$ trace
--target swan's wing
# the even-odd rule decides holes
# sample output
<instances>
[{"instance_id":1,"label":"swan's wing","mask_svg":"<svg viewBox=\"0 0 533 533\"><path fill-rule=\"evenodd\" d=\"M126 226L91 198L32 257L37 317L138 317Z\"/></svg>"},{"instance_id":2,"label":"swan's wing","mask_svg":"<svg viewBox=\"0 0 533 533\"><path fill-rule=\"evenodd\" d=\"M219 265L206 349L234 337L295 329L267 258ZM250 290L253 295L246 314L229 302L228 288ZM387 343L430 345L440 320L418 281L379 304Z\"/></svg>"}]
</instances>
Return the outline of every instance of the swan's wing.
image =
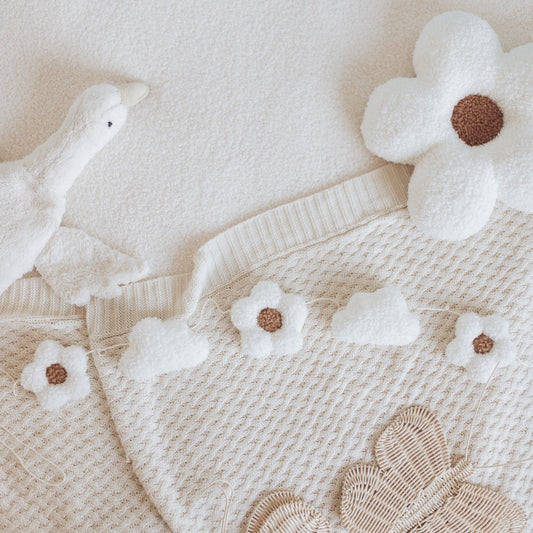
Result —
<instances>
[{"instance_id":1,"label":"swan's wing","mask_svg":"<svg viewBox=\"0 0 533 533\"><path fill-rule=\"evenodd\" d=\"M387 427L377 442L375 451L379 468L359 465L348 472L343 483L341 515L344 527L351 533L388 533L397 521L407 513L409 505L415 501L418 494L437 477L451 468L451 462L443 430L437 418L427 409L415 406L404 411Z\"/></svg>"},{"instance_id":2,"label":"swan's wing","mask_svg":"<svg viewBox=\"0 0 533 533\"><path fill-rule=\"evenodd\" d=\"M410 533L522 533L525 529L527 519L525 513L518 504L491 490L464 482L457 495L449 499L447 503L410 531Z\"/></svg>"},{"instance_id":3,"label":"swan's wing","mask_svg":"<svg viewBox=\"0 0 533 533\"><path fill-rule=\"evenodd\" d=\"M86 305L92 296L103 298L110 298L118 296L121 291L120 285L136 281L146 276L148 272L147 265L142 261L115 250L80 230L64 227L60 227L50 240L36 261L36 268L46 281L58 295L70 303L77 305Z\"/></svg>"}]
</instances>

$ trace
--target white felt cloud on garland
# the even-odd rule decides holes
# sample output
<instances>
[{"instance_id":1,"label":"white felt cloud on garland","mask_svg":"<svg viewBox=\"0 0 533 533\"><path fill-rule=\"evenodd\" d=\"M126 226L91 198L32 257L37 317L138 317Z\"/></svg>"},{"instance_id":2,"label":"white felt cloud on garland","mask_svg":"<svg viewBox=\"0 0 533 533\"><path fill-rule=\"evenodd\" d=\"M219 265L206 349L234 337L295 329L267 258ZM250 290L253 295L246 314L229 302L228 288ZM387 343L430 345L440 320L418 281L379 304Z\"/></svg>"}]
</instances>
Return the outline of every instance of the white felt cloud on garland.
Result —
<instances>
[{"instance_id":1,"label":"white felt cloud on garland","mask_svg":"<svg viewBox=\"0 0 533 533\"><path fill-rule=\"evenodd\" d=\"M350 299L346 307L338 311L333 317L331 327L331 332L334 337L340 340L362 344L387 345L405 345L414 341L420 333L420 324L417 316L410 311L406 301L399 289L391 286L380 289L372 293L364 292L355 293Z\"/></svg>"},{"instance_id":2,"label":"white felt cloud on garland","mask_svg":"<svg viewBox=\"0 0 533 533\"><path fill-rule=\"evenodd\" d=\"M209 351L208 341L201 335L191 330L184 319L172 319L164 321L157 318L146 318L137 323L133 328L129 336L129 345L120 359L119 368L126 377L141 381L151 379L163 374L189 368L195 367L207 359Z\"/></svg>"},{"instance_id":3,"label":"white felt cloud on garland","mask_svg":"<svg viewBox=\"0 0 533 533\"><path fill-rule=\"evenodd\" d=\"M533 213L533 127L533 42L516 48L507 53L503 52L497 35L486 21L470 13L450 12L436 17L427 24L416 43L413 59L416 77L393 79L375 89L368 102L361 128L365 143L369 150L389 161L414 164L415 169L409 185L408 208L411 218L420 229L433 237L450 240L465 239L479 230L487 223L497 198L511 207L529 213Z\"/></svg>"}]
</instances>

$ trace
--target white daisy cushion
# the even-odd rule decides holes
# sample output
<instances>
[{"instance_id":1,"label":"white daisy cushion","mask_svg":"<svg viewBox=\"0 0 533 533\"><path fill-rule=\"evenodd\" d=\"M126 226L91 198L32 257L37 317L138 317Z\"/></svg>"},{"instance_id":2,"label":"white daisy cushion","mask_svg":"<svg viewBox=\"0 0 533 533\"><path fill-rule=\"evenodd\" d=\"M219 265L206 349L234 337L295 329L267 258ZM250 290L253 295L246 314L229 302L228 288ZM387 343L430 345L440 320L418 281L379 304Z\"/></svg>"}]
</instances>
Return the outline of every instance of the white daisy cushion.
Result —
<instances>
[{"instance_id":1,"label":"white daisy cushion","mask_svg":"<svg viewBox=\"0 0 533 533\"><path fill-rule=\"evenodd\" d=\"M488 222L497 198L510 207L533 214L533 71L533 42L504 53L497 36L488 23L475 15L463 12L448 12L434 18L425 27L416 44L413 59L416 78L396 78L377 88L370 97L361 127L366 146L374 153L390 161L416 165L409 186L408 207L411 218L422 231L438 239L462 240L479 231Z\"/></svg>"}]
</instances>

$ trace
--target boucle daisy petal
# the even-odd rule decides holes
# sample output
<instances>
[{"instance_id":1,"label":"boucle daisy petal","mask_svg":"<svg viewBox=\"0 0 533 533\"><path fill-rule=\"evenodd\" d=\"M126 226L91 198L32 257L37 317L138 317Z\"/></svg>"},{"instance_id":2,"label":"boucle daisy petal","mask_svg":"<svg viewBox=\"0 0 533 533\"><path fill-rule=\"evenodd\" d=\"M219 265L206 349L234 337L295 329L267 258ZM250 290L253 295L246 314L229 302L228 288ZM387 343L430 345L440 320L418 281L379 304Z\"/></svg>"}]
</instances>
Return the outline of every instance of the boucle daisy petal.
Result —
<instances>
[{"instance_id":1,"label":"boucle daisy petal","mask_svg":"<svg viewBox=\"0 0 533 533\"><path fill-rule=\"evenodd\" d=\"M420 332L420 326L418 318L409 310L405 299L399 289L395 287L386 287L371 293L361 292L353 294L347 306L336 313L333 317L331 327L332 335L339 340L361 344L388 345L405 345L415 341Z\"/></svg>"},{"instance_id":2,"label":"boucle daisy petal","mask_svg":"<svg viewBox=\"0 0 533 533\"><path fill-rule=\"evenodd\" d=\"M533 116L533 43L528 43L511 50L503 56L502 61L500 77L497 79L496 88L497 93L506 96L506 111L513 113L517 117L522 117L525 113L529 116Z\"/></svg>"},{"instance_id":3,"label":"boucle daisy petal","mask_svg":"<svg viewBox=\"0 0 533 533\"><path fill-rule=\"evenodd\" d=\"M509 325L507 321L501 316L496 314L483 317L482 322L482 333L484 333L496 341L501 341L509 338Z\"/></svg>"},{"instance_id":4,"label":"boucle daisy petal","mask_svg":"<svg viewBox=\"0 0 533 533\"><path fill-rule=\"evenodd\" d=\"M458 366L466 367L474 357L475 353L473 349L471 337L468 337L466 341L464 337L457 337L448 344L446 350L446 358L451 363Z\"/></svg>"},{"instance_id":5,"label":"boucle daisy petal","mask_svg":"<svg viewBox=\"0 0 533 533\"><path fill-rule=\"evenodd\" d=\"M272 334L272 339L273 349L277 355L292 355L300 351L303 345L303 337L301 333L295 329L281 328L281 329Z\"/></svg>"},{"instance_id":6,"label":"boucle daisy petal","mask_svg":"<svg viewBox=\"0 0 533 533\"><path fill-rule=\"evenodd\" d=\"M456 322L455 327L455 333L458 338L468 338L472 339L483 333L483 322L480 316L472 312L468 312L470 313L465 313L459 316Z\"/></svg>"},{"instance_id":7,"label":"boucle daisy petal","mask_svg":"<svg viewBox=\"0 0 533 533\"><path fill-rule=\"evenodd\" d=\"M197 366L208 358L209 348L208 340L191 330L184 319L172 319L164 321L157 318L146 318L137 323L133 328L129 336L129 346L122 355L119 365L121 371L125 376L139 381L151 379L163 374Z\"/></svg>"},{"instance_id":8,"label":"boucle daisy petal","mask_svg":"<svg viewBox=\"0 0 533 533\"><path fill-rule=\"evenodd\" d=\"M528 124L521 128L516 128L516 134L507 136L498 143L498 148L494 158L494 170L499 189L498 198L508 206L528 213L533 213L533 175L531 171L533 165L533 130L528 120ZM521 136L520 131L530 133L527 135ZM533 95L528 97L533 101ZM530 120L533 121L533 112Z\"/></svg>"},{"instance_id":9,"label":"boucle daisy petal","mask_svg":"<svg viewBox=\"0 0 533 533\"><path fill-rule=\"evenodd\" d=\"M307 307L304 299L300 295L285 294L280 300L278 308L283 317L283 325L280 331L287 330L301 330L307 317Z\"/></svg>"},{"instance_id":10,"label":"boucle daisy petal","mask_svg":"<svg viewBox=\"0 0 533 533\"><path fill-rule=\"evenodd\" d=\"M489 380L495 369L498 362L495 357L486 357L484 358L474 357L465 365L465 369L471 379L479 383L485 383Z\"/></svg>"},{"instance_id":11,"label":"boucle daisy petal","mask_svg":"<svg viewBox=\"0 0 533 533\"><path fill-rule=\"evenodd\" d=\"M90 382L87 373L87 355L84 349L78 346L71 346L66 348L56 341L49 340L41 342L34 355L34 361L25 367L21 375L20 382L24 388L34 393L42 407L47 410L55 410L70 401L76 401L84 398L90 393Z\"/></svg>"},{"instance_id":12,"label":"boucle daisy petal","mask_svg":"<svg viewBox=\"0 0 533 533\"><path fill-rule=\"evenodd\" d=\"M85 350L79 346L70 346L65 348L62 352L60 356L60 360L61 364L65 367L68 372L79 374L83 373L87 371L87 358Z\"/></svg>"},{"instance_id":13,"label":"boucle daisy petal","mask_svg":"<svg viewBox=\"0 0 533 533\"><path fill-rule=\"evenodd\" d=\"M61 356L62 350L59 348L63 346L56 341L52 340L45 340L39 344L35 352L34 359L34 365L40 365L45 367L50 365L58 361L58 358Z\"/></svg>"},{"instance_id":14,"label":"boucle daisy petal","mask_svg":"<svg viewBox=\"0 0 533 533\"><path fill-rule=\"evenodd\" d=\"M272 335L265 331L257 327L256 329L248 330L241 332L241 349L245 354L255 358L259 358L267 356L271 354L273 349L273 342Z\"/></svg>"},{"instance_id":15,"label":"boucle daisy petal","mask_svg":"<svg viewBox=\"0 0 533 533\"><path fill-rule=\"evenodd\" d=\"M453 130L437 127L445 121L443 114L447 112L439 104L442 98L441 92L416 79L404 78L398 78L389 81L374 90L368 101L361 128L367 148L379 156L390 161L401 163L414 162L415 158L439 142L447 135L453 134Z\"/></svg>"},{"instance_id":16,"label":"boucle daisy petal","mask_svg":"<svg viewBox=\"0 0 533 533\"><path fill-rule=\"evenodd\" d=\"M230 315L232 323L240 330L247 329L253 329L257 327L257 317L260 311L265 307L261 301L258 301L251 297L247 297L239 300L234 303L231 308Z\"/></svg>"},{"instance_id":17,"label":"boucle daisy petal","mask_svg":"<svg viewBox=\"0 0 533 533\"><path fill-rule=\"evenodd\" d=\"M508 366L513 363L516 359L517 355L517 351L516 347L512 341L508 338L504 338L495 343L493 350L494 356L498 361L499 365L503 367Z\"/></svg>"},{"instance_id":18,"label":"boucle daisy petal","mask_svg":"<svg viewBox=\"0 0 533 533\"><path fill-rule=\"evenodd\" d=\"M485 80L490 75L494 75L500 58L503 53L497 34L486 21L470 13L458 11L452 11L436 16L426 25L417 41L413 56L413 63L417 76L430 81L453 85L458 89L478 78Z\"/></svg>"},{"instance_id":19,"label":"boucle daisy petal","mask_svg":"<svg viewBox=\"0 0 533 533\"><path fill-rule=\"evenodd\" d=\"M418 228L436 238L450 240L459 240L467 238L481 229L489 219L495 204L498 188L494 176L493 166L490 161L465 149L457 143L453 146L440 146L427 153L415 168L409 184L408 195L408 207L411 218Z\"/></svg>"},{"instance_id":20,"label":"boucle daisy petal","mask_svg":"<svg viewBox=\"0 0 533 533\"><path fill-rule=\"evenodd\" d=\"M276 307L280 300L283 295L283 291L282 291L277 283L270 281L259 281L251 291L250 297L257 301L261 301L265 307Z\"/></svg>"}]
</instances>

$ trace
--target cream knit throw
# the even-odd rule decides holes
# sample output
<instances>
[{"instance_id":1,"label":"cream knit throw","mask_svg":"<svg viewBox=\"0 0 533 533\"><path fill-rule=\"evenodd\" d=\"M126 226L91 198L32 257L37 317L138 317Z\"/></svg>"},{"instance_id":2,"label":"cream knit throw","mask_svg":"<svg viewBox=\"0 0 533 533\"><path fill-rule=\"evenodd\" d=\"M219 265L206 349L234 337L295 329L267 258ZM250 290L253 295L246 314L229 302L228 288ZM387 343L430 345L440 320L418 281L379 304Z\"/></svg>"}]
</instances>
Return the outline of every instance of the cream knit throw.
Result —
<instances>
[{"instance_id":1,"label":"cream knit throw","mask_svg":"<svg viewBox=\"0 0 533 533\"><path fill-rule=\"evenodd\" d=\"M467 434L482 387L467 378L466 372L444 360L445 345L454 337L454 315L421 311L422 333L414 344L396 348L360 346L334 341L328 328L336 305L322 301L312 303L304 329L305 341L303 351L291 357L250 358L240 352L238 333L224 313L237 298L247 295L258 280L274 280L286 291L302 295L307 301L332 297L344 306L354 291L372 291L386 285L398 285L412 307L449 307L459 312L500 313L508 319L522 359L532 365L533 267L532 216L498 207L486 229L465 241L449 243L424 237L411 223L404 207L408 173L403 167L387 166L375 172L252 219L210 241L197 253L193 276L164 278L127 287L120 298L110 301L95 301L88 311L89 332L93 349L125 342L132 326L145 316L171 317L185 311L192 326L208 338L212 349L208 361L194 370L164 376L147 385L124 379L117 370L121 347L95 360L120 439L136 473L160 513L173 530L188 533L218 531L224 502L215 487L202 495L204 487L221 478L236 489L229 531L242 531L254 503L274 490L290 490L323 512L337 532L340 527L340 487L346 471L358 461L371 463L374 441L396 413L410 405L422 405L434 412L444 427L455 457L464 456ZM479 464L504 463L532 455L533 369L518 365L500 370L488 388L474 432L471 459ZM501 492L521 504L529 515L533 515L533 465L527 463L509 467L475 471L471 481Z\"/></svg>"},{"instance_id":2,"label":"cream knit throw","mask_svg":"<svg viewBox=\"0 0 533 533\"><path fill-rule=\"evenodd\" d=\"M184 533L219 532L225 498L215 486L203 495L204 487L223 478L236 490L228 531L242 532L255 504L275 490L290 490L324 514L336 532L340 530L340 487L345 474L357 462L373 463L372 451L377 437L401 409L416 404L429 408L442 422L455 459L463 455L474 406L482 387L467 378L465 371L446 362L443 351L454 335L454 315L419 311L423 332L414 344L402 347L357 346L333 340L329 327L336 305L328 301L310 302L303 350L294 356L253 359L241 353L238 334L225 311L262 279L274 280L286 291L302 295L307 301L331 297L344 306L354 291L370 291L390 284L399 286L411 307L450 307L458 312L501 313L508 319L522 359L532 365L533 265L532 216L498 207L486 229L468 240L451 244L425 238L413 227L404 208L408 173L405 168L392 165L247 221L207 243L196 255L196 268L191 275L158 279L125 287L122 296L110 301L94 300L88 308L87 322L92 349L124 343L135 322L147 316L170 317L185 312L195 330L209 337L212 353L202 366L142 384L123 378L117 368L122 347L94 356L90 370L92 395L55 413L44 413L30 393L20 391L21 399L13 398L8 379L2 378L1 423L64 469L70 481L62 487L44 487L25 473L10 453L0 446L0 531L70 531L157 532L170 529ZM27 279L16 283L0 300L0 364L17 377L43 338L54 338L65 344L88 344L86 326L80 310L56 300L40 279ZM519 365L500 370L489 387L473 435L472 460L481 464L504 463L532 455L533 369ZM471 479L516 501L533 516L533 464L477 471ZM18 450L42 478L50 474L45 465Z\"/></svg>"},{"instance_id":3,"label":"cream knit throw","mask_svg":"<svg viewBox=\"0 0 533 533\"><path fill-rule=\"evenodd\" d=\"M40 408L33 394L17 387L18 399L13 396L11 383L6 376L0 373L0 423L18 438L58 465L67 475L66 484L56 487L46 486L29 476L16 461L13 455L0 445L0 531L8 533L109 532L165 532L168 528L139 484L117 436L94 365L89 362L91 393L83 402L68 405L55 412L47 412ZM36 348L43 339L54 339L65 345L89 345L83 309L62 303L39 277L17 281L0 298L0 366L15 376L19 376L25 365L31 362ZM60 477L56 471L0 429L0 438L27 462L27 466L38 476L47 481L56 481Z\"/></svg>"}]
</instances>

